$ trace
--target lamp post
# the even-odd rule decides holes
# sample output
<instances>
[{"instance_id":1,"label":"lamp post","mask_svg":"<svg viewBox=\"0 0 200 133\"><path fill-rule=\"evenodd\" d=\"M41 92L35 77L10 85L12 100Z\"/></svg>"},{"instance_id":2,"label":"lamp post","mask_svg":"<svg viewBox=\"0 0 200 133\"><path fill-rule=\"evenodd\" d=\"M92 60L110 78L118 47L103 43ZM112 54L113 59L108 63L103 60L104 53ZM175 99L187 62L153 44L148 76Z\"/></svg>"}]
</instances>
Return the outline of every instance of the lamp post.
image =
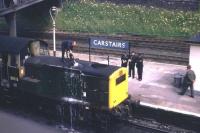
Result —
<instances>
[{"instance_id":1,"label":"lamp post","mask_svg":"<svg viewBox=\"0 0 200 133\"><path fill-rule=\"evenodd\" d=\"M55 20L56 16L58 12L57 8L54 6L52 7L51 7L49 11L51 18L53 22L53 55L56 56L56 43L55 30L56 30L55 27L56 27Z\"/></svg>"}]
</instances>

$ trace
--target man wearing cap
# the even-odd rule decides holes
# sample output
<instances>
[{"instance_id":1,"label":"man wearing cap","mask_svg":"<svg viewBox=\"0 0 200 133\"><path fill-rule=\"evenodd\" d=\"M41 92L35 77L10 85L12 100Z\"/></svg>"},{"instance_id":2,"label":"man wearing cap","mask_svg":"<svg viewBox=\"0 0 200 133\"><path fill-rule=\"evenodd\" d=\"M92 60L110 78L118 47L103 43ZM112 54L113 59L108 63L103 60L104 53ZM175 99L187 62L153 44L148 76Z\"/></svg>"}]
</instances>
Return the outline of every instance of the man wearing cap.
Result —
<instances>
[{"instance_id":1,"label":"man wearing cap","mask_svg":"<svg viewBox=\"0 0 200 133\"><path fill-rule=\"evenodd\" d=\"M137 56L133 51L130 57L129 66L129 76L130 78L132 74L132 78L135 78L135 68L138 57Z\"/></svg>"},{"instance_id":2,"label":"man wearing cap","mask_svg":"<svg viewBox=\"0 0 200 133\"><path fill-rule=\"evenodd\" d=\"M183 82L183 89L181 93L180 94L180 95L184 95L188 88L189 87L190 87L191 95L191 97L194 97L193 85L195 81L196 77L196 76L193 70L191 70L191 66L189 64L187 67L187 71L184 77Z\"/></svg>"},{"instance_id":3,"label":"man wearing cap","mask_svg":"<svg viewBox=\"0 0 200 133\"><path fill-rule=\"evenodd\" d=\"M142 80L143 72L143 57L141 53L139 53L138 56L136 65L137 69L138 79L140 82Z\"/></svg>"}]
</instances>

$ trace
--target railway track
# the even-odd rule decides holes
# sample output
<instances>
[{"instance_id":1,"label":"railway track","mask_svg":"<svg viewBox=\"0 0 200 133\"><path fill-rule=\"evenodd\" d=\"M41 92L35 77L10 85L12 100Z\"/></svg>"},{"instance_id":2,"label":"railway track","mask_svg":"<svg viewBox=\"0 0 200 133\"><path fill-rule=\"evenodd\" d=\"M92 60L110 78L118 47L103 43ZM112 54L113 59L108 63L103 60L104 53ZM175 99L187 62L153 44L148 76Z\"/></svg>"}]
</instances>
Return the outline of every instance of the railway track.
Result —
<instances>
[{"instance_id":1,"label":"railway track","mask_svg":"<svg viewBox=\"0 0 200 133\"><path fill-rule=\"evenodd\" d=\"M154 45L147 46L143 45L138 45L140 46L133 46L135 47L131 48L131 51L136 51L144 54L144 58L147 60L151 60L161 62L176 64L187 64L189 59L189 51L186 51L187 48L182 48L185 50L181 50L181 48L176 48L172 49L173 48L167 49L168 48L167 46L163 47L158 47ZM91 48L91 54L110 56L120 57L120 55L126 53L123 51L117 51L106 49L97 49ZM74 49L75 52L88 53L89 51L89 46L84 43L79 43L79 46L75 48ZM49 40L45 40L50 44L50 49L53 49L53 45L50 43L53 41ZM61 50L60 44L61 42L57 44L57 50ZM181 51L183 52L180 52ZM127 53L128 55L128 52Z\"/></svg>"},{"instance_id":2,"label":"railway track","mask_svg":"<svg viewBox=\"0 0 200 133\"><path fill-rule=\"evenodd\" d=\"M57 32L56 34L56 38L57 50L60 50L60 43L68 37L77 40L79 46L74 49L77 52L88 53L89 49L89 38L92 37L101 37L110 39L115 40L124 40L129 41L130 46L130 50L133 51L140 53L143 53L146 60L150 60L160 62L185 65L189 63L189 50L190 44L185 41L186 40L180 39L163 39L155 37L148 36L130 35L108 35L100 34L102 35L97 34L83 33L75 33ZM19 36L40 39L47 41L50 45L51 50L53 46L52 42L52 32L30 31L23 31L25 32L20 32ZM108 56L106 55L119 57L126 52L122 51L118 51L105 49L93 49L92 47L91 52L92 54L103 55ZM7 34L5 33L0 33L3 34Z\"/></svg>"},{"instance_id":3,"label":"railway track","mask_svg":"<svg viewBox=\"0 0 200 133\"><path fill-rule=\"evenodd\" d=\"M161 62L176 64L180 64L183 65L188 64L189 60L189 47L190 45L185 41L184 40L162 39L154 37L145 36L131 35L114 35L116 36L109 35L103 35L84 33L74 33L58 32L56 33L57 45L57 49L60 50L60 45L62 41L66 39L66 37L72 38L78 41L78 45L79 46L74 49L77 53L78 52L88 53L89 47L89 38L92 37L102 37L114 40L124 40L129 41L131 49L131 51L135 51L139 53L143 53L145 59L150 60ZM52 33L50 32L26 31L28 32L22 32L20 36L35 38L46 40L50 45L50 49L51 48L53 47L52 42ZM116 56L120 57L123 52L124 54L124 51L120 51L100 49L91 49L91 54Z\"/></svg>"},{"instance_id":4,"label":"railway track","mask_svg":"<svg viewBox=\"0 0 200 133\"><path fill-rule=\"evenodd\" d=\"M130 119L124 119L123 121L131 126L133 126L145 132L152 133L195 133L194 131L188 130L173 126L174 125L169 125L164 123L160 123L150 119L148 120L149 119L137 118L132 118Z\"/></svg>"},{"instance_id":5,"label":"railway track","mask_svg":"<svg viewBox=\"0 0 200 133\"><path fill-rule=\"evenodd\" d=\"M54 128L60 128L60 131L64 131L63 132L67 131L71 132L73 131L77 133L88 133L86 132L93 133L98 133L102 132L109 133L124 133L122 132L131 133L135 132L138 133L197 133L194 131L188 130L173 126L174 125L169 125L162 123L160 123L150 119L146 119L141 117L124 119L120 118L114 119L114 121L109 129L107 130L98 127L94 127L90 125L85 124L80 126L74 123L74 125L73 129L70 129L70 124L67 124L63 125L63 123L58 123L55 121L49 120L48 117L45 117L40 114L40 113L28 111L17 109L16 108L4 107L1 106L0 109L1 111L6 112L10 114L15 115L21 118L33 121L38 123L41 125L48 126Z\"/></svg>"},{"instance_id":6,"label":"railway track","mask_svg":"<svg viewBox=\"0 0 200 133\"><path fill-rule=\"evenodd\" d=\"M165 116L167 114L159 115L159 113L154 114L153 117L151 117L145 116L149 114L149 113L152 114L153 112L142 112L142 114L141 115L138 111L138 109L134 107L134 111L129 112L127 116L126 112L122 112L121 116L119 113L115 114L106 113L106 116L104 112L103 115L99 114L101 112L96 113L100 116L98 117L94 117L98 119L95 121L83 121L79 124L74 121L73 124L74 132L75 130L81 133L87 133L85 132L94 133L104 132L107 133L125 133L123 132L130 133L134 132L139 133L198 133L195 131L200 131L193 128L189 128L186 126L194 126L195 123L190 122L189 124L187 120L180 120L178 119L183 117L176 117L176 124L173 124L169 122L169 118ZM49 114L48 110L41 110L41 108L37 108L37 109L30 108L30 105L24 106L20 104L12 103L1 103L0 106L0 110L6 112L17 115L17 116L31 120L41 124L41 125L45 125L58 128L62 128L59 130L65 130L70 128L72 124L70 126L70 122L67 122L59 121L59 119L52 117L51 113ZM156 119L156 117L162 118L163 120L161 121ZM198 122L194 119L189 118L191 121L195 121ZM106 121L105 121L108 117L110 122ZM180 126L179 125L184 125L184 127ZM132 107L136 105L131 105ZM104 117L99 117L102 116ZM103 118L105 119L100 119Z\"/></svg>"}]
</instances>

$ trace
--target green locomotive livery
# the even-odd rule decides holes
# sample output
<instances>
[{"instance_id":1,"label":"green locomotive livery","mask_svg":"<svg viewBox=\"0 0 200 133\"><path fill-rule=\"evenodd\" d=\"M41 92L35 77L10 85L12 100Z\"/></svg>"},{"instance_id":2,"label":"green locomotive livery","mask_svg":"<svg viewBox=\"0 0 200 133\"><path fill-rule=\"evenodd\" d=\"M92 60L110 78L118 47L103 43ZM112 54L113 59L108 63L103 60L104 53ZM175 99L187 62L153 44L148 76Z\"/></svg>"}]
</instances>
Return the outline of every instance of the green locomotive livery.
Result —
<instances>
[{"instance_id":1,"label":"green locomotive livery","mask_svg":"<svg viewBox=\"0 0 200 133\"><path fill-rule=\"evenodd\" d=\"M1 76L0 80L1 84L0 88L1 102L4 101L21 104L25 103L33 108L45 108L48 104L52 107L46 110L57 110L57 105L67 104L80 105L83 110L88 108L98 110L112 110L125 101L128 97L128 78L127 69L115 66L107 65L91 62L75 59L77 60L66 59L66 62L62 62L61 58L57 57L49 56L47 44L42 41L36 41L31 39L19 38L0 36L0 72Z\"/></svg>"}]
</instances>

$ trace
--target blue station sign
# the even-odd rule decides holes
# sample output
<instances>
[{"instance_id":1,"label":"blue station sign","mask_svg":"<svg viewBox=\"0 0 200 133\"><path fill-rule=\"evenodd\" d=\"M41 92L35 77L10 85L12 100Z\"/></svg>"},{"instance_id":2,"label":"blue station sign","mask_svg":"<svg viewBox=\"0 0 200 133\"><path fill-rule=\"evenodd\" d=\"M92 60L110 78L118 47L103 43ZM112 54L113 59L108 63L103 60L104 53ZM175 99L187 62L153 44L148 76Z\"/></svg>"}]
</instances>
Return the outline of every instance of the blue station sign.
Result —
<instances>
[{"instance_id":1,"label":"blue station sign","mask_svg":"<svg viewBox=\"0 0 200 133\"><path fill-rule=\"evenodd\" d=\"M98 48L109 49L124 50L128 50L129 48L129 43L126 41L114 40L110 40L105 38L101 38L93 37L91 38L90 39L90 47L93 48Z\"/></svg>"}]
</instances>

